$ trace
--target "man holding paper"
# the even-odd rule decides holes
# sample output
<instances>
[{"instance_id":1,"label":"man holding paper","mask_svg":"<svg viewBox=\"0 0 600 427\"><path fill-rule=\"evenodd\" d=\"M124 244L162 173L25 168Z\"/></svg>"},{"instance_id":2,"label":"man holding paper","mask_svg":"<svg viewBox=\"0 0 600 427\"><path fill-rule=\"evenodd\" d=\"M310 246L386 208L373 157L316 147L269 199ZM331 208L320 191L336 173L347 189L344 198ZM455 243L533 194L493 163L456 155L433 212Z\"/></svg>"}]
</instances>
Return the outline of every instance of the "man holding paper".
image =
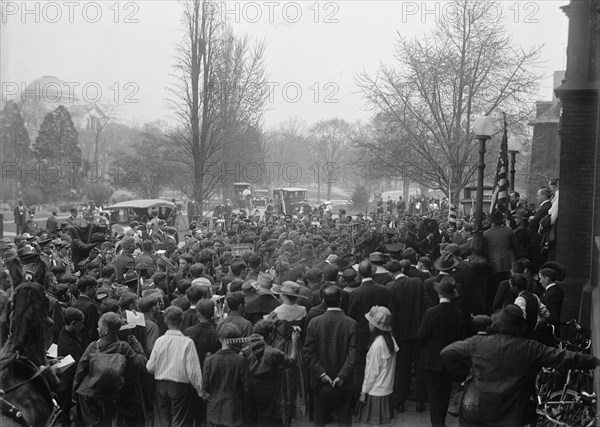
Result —
<instances>
[{"instance_id":1,"label":"man holding paper","mask_svg":"<svg viewBox=\"0 0 600 427\"><path fill-rule=\"evenodd\" d=\"M61 417L61 422L64 427L70 427L71 423L70 418L70 410L73 405L72 398L72 386L77 367L77 363L81 357L85 349L80 338L80 333L84 325L84 315L80 310L71 307L66 309L64 316L64 326L60 332L57 348L57 356L63 358L55 367L59 371L58 375L61 381L60 389L58 391L61 407L63 411Z\"/></svg>"}]
</instances>

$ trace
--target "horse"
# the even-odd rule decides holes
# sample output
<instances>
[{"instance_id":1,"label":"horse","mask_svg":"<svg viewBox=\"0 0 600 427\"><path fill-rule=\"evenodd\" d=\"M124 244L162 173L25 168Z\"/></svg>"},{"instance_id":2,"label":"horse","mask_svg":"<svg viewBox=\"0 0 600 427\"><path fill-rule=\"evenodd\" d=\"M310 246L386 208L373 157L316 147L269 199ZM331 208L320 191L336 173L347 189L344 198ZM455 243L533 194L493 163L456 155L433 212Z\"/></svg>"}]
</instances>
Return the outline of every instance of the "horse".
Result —
<instances>
[{"instance_id":1,"label":"horse","mask_svg":"<svg viewBox=\"0 0 600 427\"><path fill-rule=\"evenodd\" d=\"M16 257L8 264L13 283L14 290L8 316L9 328L9 335L0 352L0 426L52 426L60 414L60 410L52 396L52 386L56 384L57 378L48 368L46 356L46 345L50 342L53 322L49 317L49 304L42 284L45 274L45 267L39 257L34 261L23 266L21 259Z\"/></svg>"}]
</instances>

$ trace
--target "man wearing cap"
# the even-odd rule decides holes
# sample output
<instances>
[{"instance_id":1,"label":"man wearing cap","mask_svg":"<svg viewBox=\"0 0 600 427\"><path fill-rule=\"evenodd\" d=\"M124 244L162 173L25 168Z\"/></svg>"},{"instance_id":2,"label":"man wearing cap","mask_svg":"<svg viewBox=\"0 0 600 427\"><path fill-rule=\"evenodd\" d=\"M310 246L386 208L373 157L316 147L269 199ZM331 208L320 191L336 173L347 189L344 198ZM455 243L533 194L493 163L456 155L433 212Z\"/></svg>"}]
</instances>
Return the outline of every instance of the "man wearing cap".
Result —
<instances>
[{"instance_id":1,"label":"man wearing cap","mask_svg":"<svg viewBox=\"0 0 600 427\"><path fill-rule=\"evenodd\" d=\"M352 415L351 406L356 385L355 378L355 369L359 359L358 323L344 314L340 307L341 297L341 291L337 286L329 285L323 291L323 299L327 307L327 311L311 320L308 324L304 349L304 356L311 375L310 387L313 394L314 408L314 422L316 426L324 426L331 413L335 410L337 417L337 421L340 426L350 426L352 422ZM335 399L327 399L333 394Z\"/></svg>"},{"instance_id":2,"label":"man wearing cap","mask_svg":"<svg viewBox=\"0 0 600 427\"><path fill-rule=\"evenodd\" d=\"M183 312L180 307L170 306L164 311L164 318L168 328L167 332L157 340L149 360L146 365L147 371L154 375L157 382L156 387L155 419L157 425L187 426L192 424L193 409L192 405L194 394L204 397L205 393L203 388L201 366L193 340L184 336L180 329Z\"/></svg>"},{"instance_id":3,"label":"man wearing cap","mask_svg":"<svg viewBox=\"0 0 600 427\"><path fill-rule=\"evenodd\" d=\"M444 426L452 388L453 376L443 365L440 352L444 347L455 341L463 339L467 336L464 314L451 302L458 297L455 280L449 276L445 276L435 288L439 296L439 304L428 309L425 313L418 334L419 343L422 349L421 357L430 408L431 426L438 427Z\"/></svg>"},{"instance_id":4,"label":"man wearing cap","mask_svg":"<svg viewBox=\"0 0 600 427\"><path fill-rule=\"evenodd\" d=\"M89 345L79 361L72 389L77 392L77 402L78 412L81 419L80 425L90 426L111 425L118 409L125 409L125 405L118 395L112 394L107 395L102 391L96 390L89 382L93 357L95 353L113 354L117 353L123 355L126 361L124 379L136 377L145 365L146 359L143 349L133 334L129 335L126 342L119 340L118 335L119 330L122 325L122 320L117 313L107 312L97 322L97 327L100 337L95 345Z\"/></svg>"},{"instance_id":5,"label":"man wearing cap","mask_svg":"<svg viewBox=\"0 0 600 427\"><path fill-rule=\"evenodd\" d=\"M82 276L77 282L77 288L79 292L79 296L72 306L73 307L79 309L84 315L84 327L82 331L82 341L85 347L91 342L98 339L98 332L97 327L100 314L95 303L96 295L96 280L90 276Z\"/></svg>"},{"instance_id":6,"label":"man wearing cap","mask_svg":"<svg viewBox=\"0 0 600 427\"><path fill-rule=\"evenodd\" d=\"M593 369L600 365L600 359L590 355L545 346L535 341L521 338L521 334L525 327L525 320L522 315L521 309L514 305L507 305L498 313L493 316L493 328L499 332L493 335L477 335L462 341L453 342L441 350L441 359L449 370L460 375L470 374L473 378L467 385L469 392L464 395L473 395L477 403L463 400L460 411L460 425L512 426L536 425L536 404L535 379L540 367L551 367L563 369Z\"/></svg>"},{"instance_id":7,"label":"man wearing cap","mask_svg":"<svg viewBox=\"0 0 600 427\"><path fill-rule=\"evenodd\" d=\"M29 215L27 219L23 224L23 233L26 233L31 235L32 236L36 236L40 233L40 229L36 221L34 221L34 217L35 211L33 210L29 210L28 213Z\"/></svg>"}]
</instances>

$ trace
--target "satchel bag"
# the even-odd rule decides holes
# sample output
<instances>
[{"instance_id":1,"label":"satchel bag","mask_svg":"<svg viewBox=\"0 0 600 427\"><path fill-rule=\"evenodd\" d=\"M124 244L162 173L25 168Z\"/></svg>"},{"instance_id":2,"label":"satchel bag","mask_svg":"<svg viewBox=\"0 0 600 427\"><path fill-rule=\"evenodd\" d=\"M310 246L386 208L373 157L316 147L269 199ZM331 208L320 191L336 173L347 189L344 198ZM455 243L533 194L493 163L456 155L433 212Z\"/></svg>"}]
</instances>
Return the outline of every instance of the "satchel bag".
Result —
<instances>
[{"instance_id":1,"label":"satchel bag","mask_svg":"<svg viewBox=\"0 0 600 427\"><path fill-rule=\"evenodd\" d=\"M481 418L480 409L479 394L474 384L472 375L470 376L462 383L463 389L460 397L459 408L459 414L463 419L475 421Z\"/></svg>"},{"instance_id":2,"label":"satchel bag","mask_svg":"<svg viewBox=\"0 0 600 427\"><path fill-rule=\"evenodd\" d=\"M119 353L103 353L99 351L98 342L96 342L96 350L98 351L90 356L89 371L89 386L93 389L104 394L115 393L123 387L124 383L124 375L126 363L126 359L124 355L120 353L122 349L122 343L119 343Z\"/></svg>"}]
</instances>

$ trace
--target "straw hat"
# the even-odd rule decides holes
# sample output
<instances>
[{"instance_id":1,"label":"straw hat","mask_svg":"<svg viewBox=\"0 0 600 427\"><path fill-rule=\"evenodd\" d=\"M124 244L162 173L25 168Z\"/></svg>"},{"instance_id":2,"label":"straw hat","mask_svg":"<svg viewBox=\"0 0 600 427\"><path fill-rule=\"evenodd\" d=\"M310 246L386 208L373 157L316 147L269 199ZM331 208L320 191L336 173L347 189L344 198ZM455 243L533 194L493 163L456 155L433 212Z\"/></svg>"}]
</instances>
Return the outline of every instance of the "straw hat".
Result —
<instances>
[{"instance_id":1,"label":"straw hat","mask_svg":"<svg viewBox=\"0 0 600 427\"><path fill-rule=\"evenodd\" d=\"M274 285L272 289L272 293L279 295L283 295L300 298L308 298L305 296L300 294L300 285L294 282L290 281L286 281L281 285Z\"/></svg>"}]
</instances>

